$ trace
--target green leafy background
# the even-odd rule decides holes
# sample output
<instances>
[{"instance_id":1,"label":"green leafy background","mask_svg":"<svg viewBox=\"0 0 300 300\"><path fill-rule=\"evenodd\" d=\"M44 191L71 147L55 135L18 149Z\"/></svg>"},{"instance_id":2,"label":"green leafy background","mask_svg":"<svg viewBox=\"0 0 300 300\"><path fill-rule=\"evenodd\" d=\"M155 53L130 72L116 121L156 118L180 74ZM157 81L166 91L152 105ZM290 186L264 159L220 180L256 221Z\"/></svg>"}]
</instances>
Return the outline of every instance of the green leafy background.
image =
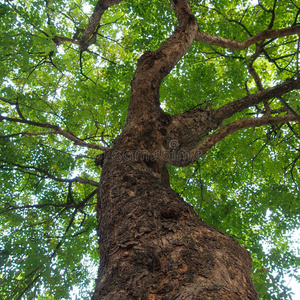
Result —
<instances>
[{"instance_id":1,"label":"green leafy background","mask_svg":"<svg viewBox=\"0 0 300 300\"><path fill-rule=\"evenodd\" d=\"M65 0L0 0L0 49L1 115L19 119L18 108L24 117L35 122L57 125L86 142L107 146L111 145L124 126L130 94L130 84L137 60L144 51L156 49L172 32L176 25L176 18L168 1L125 1L109 9L102 17L96 43L81 55L76 45L65 42L58 46L52 41L55 36L73 37L79 29L84 29L97 1ZM0 299L69 299L77 293L77 299L89 299L93 290L99 258L97 250L95 196L91 197L83 207L75 206L92 194L96 187L69 180L79 176L88 180L99 181L101 168L95 166L94 160L100 151L80 147L63 137L53 134L46 134L50 129L2 120L0 146L0 237ZM299 227L300 217L299 185L300 181L299 164L299 124L292 124L243 130L228 137L219 143L197 162L186 168L169 167L172 187L190 204L204 221L233 236L250 251L253 261L253 279L261 299L291 299L287 276L295 276L300 263L298 250L299 242L291 239L292 232ZM254 45L246 50L232 51L195 42L187 54L164 80L160 91L162 107L170 114L180 113L201 104L216 108L246 95L257 91L255 84L247 70L247 64L255 51ZM268 28L271 20L274 1L262 0L258 6L254 1L214 0L192 0L190 4L202 31L239 41ZM255 61L254 66L266 88L296 75L298 36L291 36L270 41L266 47L270 60L263 56ZM300 2L295 1L277 1L273 29L288 27L298 23ZM290 92L284 99L299 112L298 92ZM230 118L229 123L253 114L255 110L251 108ZM282 105L274 99L272 105L278 108Z\"/></svg>"}]
</instances>

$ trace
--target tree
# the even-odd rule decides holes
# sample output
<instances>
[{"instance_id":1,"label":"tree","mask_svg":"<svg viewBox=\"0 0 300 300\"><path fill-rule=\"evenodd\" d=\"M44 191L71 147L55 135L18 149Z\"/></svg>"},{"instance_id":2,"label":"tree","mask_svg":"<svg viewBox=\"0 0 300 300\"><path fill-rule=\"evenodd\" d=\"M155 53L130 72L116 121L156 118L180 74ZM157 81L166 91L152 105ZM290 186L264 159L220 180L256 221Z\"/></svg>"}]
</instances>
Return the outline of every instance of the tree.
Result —
<instances>
[{"instance_id":1,"label":"tree","mask_svg":"<svg viewBox=\"0 0 300 300\"><path fill-rule=\"evenodd\" d=\"M81 300L93 295L93 299L259 299L290 299L290 292L283 278L300 265L288 234L299 225L299 117L298 110L300 29L298 22L300 7L297 1L262 0L257 2L229 0L168 1L76 0L1 0L1 118L1 225L0 296L5 299L66 299L79 288ZM93 268L98 261L96 227L99 239L100 265L95 286ZM253 260L252 274L255 290L251 277L250 251Z\"/></svg>"}]
</instances>

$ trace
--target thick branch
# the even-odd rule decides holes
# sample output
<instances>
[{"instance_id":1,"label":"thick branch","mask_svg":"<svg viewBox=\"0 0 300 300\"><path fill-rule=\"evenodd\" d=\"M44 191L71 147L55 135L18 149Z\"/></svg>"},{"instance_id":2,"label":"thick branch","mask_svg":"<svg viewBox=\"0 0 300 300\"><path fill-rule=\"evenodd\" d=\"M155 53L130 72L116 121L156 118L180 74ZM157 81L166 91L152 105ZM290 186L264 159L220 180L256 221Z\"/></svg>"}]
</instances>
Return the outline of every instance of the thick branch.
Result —
<instances>
[{"instance_id":1,"label":"thick branch","mask_svg":"<svg viewBox=\"0 0 300 300\"><path fill-rule=\"evenodd\" d=\"M297 117L294 114L290 113L289 114L282 116L273 117L267 116L260 118L247 118L230 124L222 127L207 138L191 151L190 156L190 163L195 161L205 154L208 150L212 148L215 144L231 134L242 129L253 127L257 127L267 125L275 125L292 121L297 121Z\"/></svg>"},{"instance_id":2,"label":"thick branch","mask_svg":"<svg viewBox=\"0 0 300 300\"><path fill-rule=\"evenodd\" d=\"M89 21L89 23L83 32L82 36L80 40L80 49L81 51L85 51L90 45L96 42L96 37L97 31L98 25L99 27L100 20L104 12L110 7L121 2L123 0L99 0L97 3L93 13Z\"/></svg>"},{"instance_id":3,"label":"thick branch","mask_svg":"<svg viewBox=\"0 0 300 300\"><path fill-rule=\"evenodd\" d=\"M177 164L180 155L185 156L189 156L190 151L195 148L201 139L205 137L211 132L219 127L223 121L227 119L236 113L242 111L247 108L268 100L274 98L278 98L282 95L289 92L300 88L300 80L287 80L286 82L274 87L260 91L256 94L250 95L227 104L216 110L214 110L210 107L206 106L204 108L200 106L178 115L173 116L172 118L169 135L170 139L167 141L165 149L165 160L171 164ZM276 111L266 110L266 114L276 113L274 112ZM297 113L293 112L295 117L299 119Z\"/></svg>"},{"instance_id":4,"label":"thick branch","mask_svg":"<svg viewBox=\"0 0 300 300\"><path fill-rule=\"evenodd\" d=\"M96 5L88 24L85 29L79 29L76 33L73 38L69 38L60 36L55 36L53 39L56 45L59 45L66 41L66 42L70 42L74 44L78 44L80 46L80 50L83 51L87 50L90 45L96 43L96 37L97 31L100 25L100 21L103 14L110 7L123 1L124 0L99 0ZM83 33L82 34L81 38L78 38L79 33Z\"/></svg>"},{"instance_id":5,"label":"thick branch","mask_svg":"<svg viewBox=\"0 0 300 300\"><path fill-rule=\"evenodd\" d=\"M154 110L159 108L159 89L161 81L171 70L183 56L187 51L191 45L195 37L198 27L196 20L186 0L171 1L171 2L178 20L178 26L171 36L165 41L162 44L157 51L144 53L138 62L136 72L132 84L132 91L127 121L131 120L133 117L141 119L151 111L153 115Z\"/></svg>"},{"instance_id":6,"label":"thick branch","mask_svg":"<svg viewBox=\"0 0 300 300\"><path fill-rule=\"evenodd\" d=\"M212 45L219 46L223 48L234 50L241 50L245 49L254 44L260 41L267 39L271 39L298 34L300 33L300 26L294 26L282 29L272 30L265 30L250 38L243 42L239 42L216 36L206 33L199 31L198 32L195 38L195 41Z\"/></svg>"},{"instance_id":7,"label":"thick branch","mask_svg":"<svg viewBox=\"0 0 300 300\"><path fill-rule=\"evenodd\" d=\"M90 45L89 41L90 37L96 34L96 29L99 25L100 20L104 12L110 7L121 2L123 0L99 0L96 5L95 9L89 21L89 23L83 33L80 42L81 50L86 50L89 45Z\"/></svg>"},{"instance_id":8,"label":"thick branch","mask_svg":"<svg viewBox=\"0 0 300 300\"><path fill-rule=\"evenodd\" d=\"M289 79L283 83L271 88L266 89L255 94L250 95L227 104L218 109L214 113L214 118L216 121L218 123L230 117L234 114L254 105L259 103L265 100L268 100L273 98L277 98L284 94L297 89L300 89L300 79L295 80Z\"/></svg>"},{"instance_id":9,"label":"thick branch","mask_svg":"<svg viewBox=\"0 0 300 300\"><path fill-rule=\"evenodd\" d=\"M0 122L4 120L8 120L7 121L19 123L26 124L38 127L54 129L56 134L59 134L74 142L75 145L77 145L85 147L94 149L98 149L104 151L109 150L107 149L109 148L94 144L91 144L84 142L70 133L66 131L65 131L61 128L59 126L46 123L41 123L25 119L20 119L7 117L2 115L0 115ZM49 135L49 132L44 133Z\"/></svg>"},{"instance_id":10,"label":"thick branch","mask_svg":"<svg viewBox=\"0 0 300 300\"><path fill-rule=\"evenodd\" d=\"M260 43L256 48L256 52L251 56L250 60L247 65L248 70L250 74L253 78L256 84L258 91L262 91L264 89L260 78L253 66L253 64L257 58L258 58L263 51L263 48Z\"/></svg>"}]
</instances>

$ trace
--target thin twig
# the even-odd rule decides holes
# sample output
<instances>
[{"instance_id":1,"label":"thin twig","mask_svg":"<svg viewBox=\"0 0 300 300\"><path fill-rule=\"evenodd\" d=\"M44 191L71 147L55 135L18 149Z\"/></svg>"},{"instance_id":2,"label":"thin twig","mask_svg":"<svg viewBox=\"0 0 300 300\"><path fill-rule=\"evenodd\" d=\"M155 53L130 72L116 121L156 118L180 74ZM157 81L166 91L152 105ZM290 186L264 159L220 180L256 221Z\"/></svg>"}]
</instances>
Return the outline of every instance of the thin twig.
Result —
<instances>
[{"instance_id":1,"label":"thin twig","mask_svg":"<svg viewBox=\"0 0 300 300\"><path fill-rule=\"evenodd\" d=\"M25 119L20 119L7 117L2 115L0 115L0 122L4 120L11 122L26 124L38 127L54 129L56 134L59 134L70 140L74 142L75 145L78 145L84 147L101 150L104 151L108 150L108 148L99 145L86 143L69 132L65 131L57 125L53 125L48 123L42 123L29 120Z\"/></svg>"}]
</instances>

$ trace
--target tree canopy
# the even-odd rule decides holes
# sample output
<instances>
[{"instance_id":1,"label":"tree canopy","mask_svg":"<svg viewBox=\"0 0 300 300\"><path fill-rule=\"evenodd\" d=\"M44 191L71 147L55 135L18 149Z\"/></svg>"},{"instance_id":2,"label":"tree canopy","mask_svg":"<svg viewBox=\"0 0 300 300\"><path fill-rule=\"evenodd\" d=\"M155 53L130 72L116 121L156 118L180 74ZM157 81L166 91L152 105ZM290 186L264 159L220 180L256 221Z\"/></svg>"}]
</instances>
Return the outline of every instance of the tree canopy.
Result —
<instances>
[{"instance_id":1,"label":"tree canopy","mask_svg":"<svg viewBox=\"0 0 300 300\"><path fill-rule=\"evenodd\" d=\"M0 82L0 148L0 233L0 299L68 299L80 289L79 299L88 299L92 293L99 257L97 246L96 194L101 171L94 161L104 151L110 148L125 125L130 97L130 88L138 60L144 52L156 50L172 33L176 27L178 20L169 1L73 0L0 0ZM250 251L253 263L253 280L261 299L292 299L285 275L295 276L300 263L297 245L290 235L300 224L300 181L299 164L300 160L299 91L300 3L296 0L279 1L275 0L194 0L188 1L199 27L195 40L187 53L163 80L160 89L160 106L167 114L175 115L200 107L216 110L239 99L255 99L256 95L270 94L269 101L256 102L229 116L221 125L216 134L210 133L207 143L200 143L197 149L204 154L199 158L196 154L189 165L181 166L168 165L172 187L187 202L191 204L197 213L205 222L234 237Z\"/></svg>"}]
</instances>

